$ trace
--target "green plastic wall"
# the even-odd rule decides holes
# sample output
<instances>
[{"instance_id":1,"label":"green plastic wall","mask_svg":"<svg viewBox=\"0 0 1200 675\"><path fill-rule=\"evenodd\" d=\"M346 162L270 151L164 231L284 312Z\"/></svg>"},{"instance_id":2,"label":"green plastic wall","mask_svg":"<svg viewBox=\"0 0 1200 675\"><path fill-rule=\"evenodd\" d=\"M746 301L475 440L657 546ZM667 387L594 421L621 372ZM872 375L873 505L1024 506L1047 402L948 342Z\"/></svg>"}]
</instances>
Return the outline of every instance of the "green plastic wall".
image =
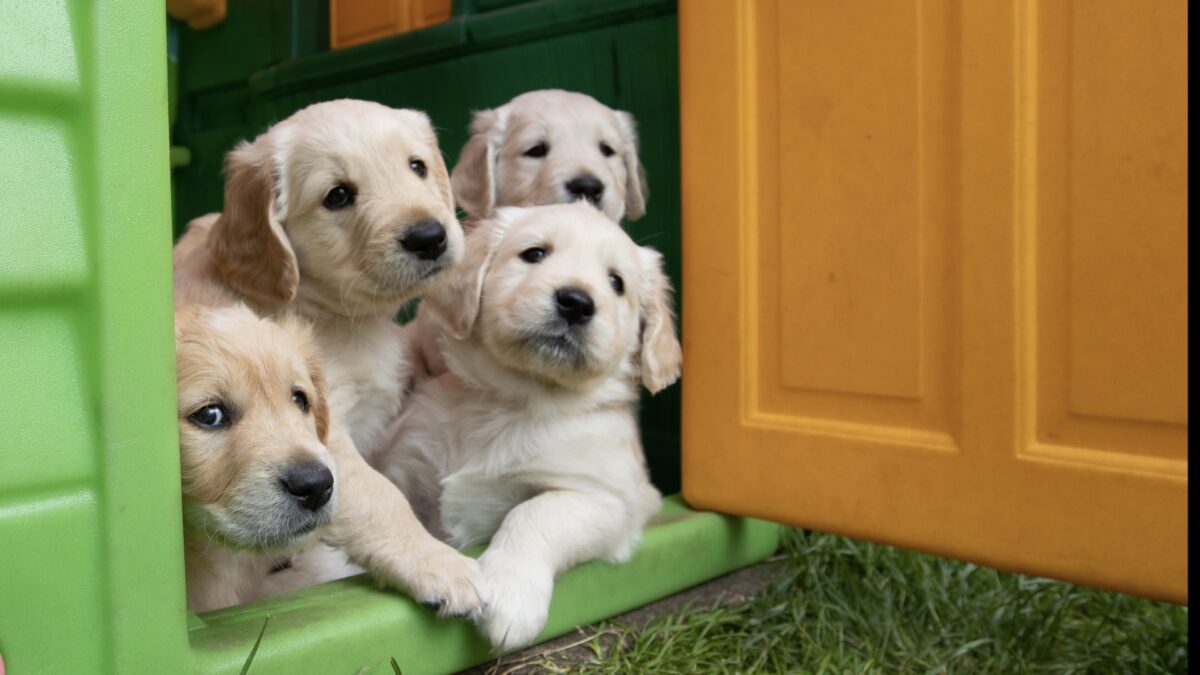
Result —
<instances>
[{"instance_id":1,"label":"green plastic wall","mask_svg":"<svg viewBox=\"0 0 1200 675\"><path fill-rule=\"evenodd\" d=\"M325 2L231 2L226 22L212 29L197 32L175 23L179 48L179 118L173 130L173 143L190 151L191 163L173 172L176 232L192 218L222 207L222 157L239 139L250 138L309 103L340 97L361 98L428 111L437 128L442 149L451 167L466 139L471 111L498 106L523 91L554 87L585 92L613 107L630 111L638 119L642 158L651 188L647 216L626 226L637 241L661 249L678 290L680 277L680 230L678 44L675 2L668 0L461 0L454 5L455 17L447 23L344 50L327 52L328 16ZM643 436L653 478L664 494L679 491L679 385L642 401Z\"/></svg>"},{"instance_id":2,"label":"green plastic wall","mask_svg":"<svg viewBox=\"0 0 1200 675\"><path fill-rule=\"evenodd\" d=\"M0 18L0 649L10 674L178 672L187 654L185 601L183 591L171 301L164 17L162 3L127 1L2 0Z\"/></svg>"}]
</instances>

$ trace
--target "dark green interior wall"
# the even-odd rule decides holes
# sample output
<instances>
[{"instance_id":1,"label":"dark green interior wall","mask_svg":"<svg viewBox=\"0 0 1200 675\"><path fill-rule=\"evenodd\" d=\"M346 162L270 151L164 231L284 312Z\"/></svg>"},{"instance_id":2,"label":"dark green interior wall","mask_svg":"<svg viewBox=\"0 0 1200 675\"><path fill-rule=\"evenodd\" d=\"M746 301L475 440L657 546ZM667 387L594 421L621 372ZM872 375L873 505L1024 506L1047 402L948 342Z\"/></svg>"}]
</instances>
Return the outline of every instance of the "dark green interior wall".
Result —
<instances>
[{"instance_id":1,"label":"dark green interior wall","mask_svg":"<svg viewBox=\"0 0 1200 675\"><path fill-rule=\"evenodd\" d=\"M172 135L173 144L189 148L191 163L173 171L175 231L179 232L191 218L222 208L222 157L238 140L252 138L272 123L311 103L341 97L375 100L390 106L424 109L434 121L448 165L452 166L466 138L471 111L498 106L521 92L543 88L561 88L588 93L607 105L633 113L639 125L642 158L650 186L647 216L625 226L635 240L663 251L669 273L679 291L681 261L678 54L675 2L660 0L540 0L534 1L458 0L450 23L336 52L327 51L328 16L325 2L231 0L226 22L213 29L196 33L176 23L179 55L179 112ZM679 490L679 385L652 397L645 395L641 411L643 436L654 482L666 493Z\"/></svg>"}]
</instances>

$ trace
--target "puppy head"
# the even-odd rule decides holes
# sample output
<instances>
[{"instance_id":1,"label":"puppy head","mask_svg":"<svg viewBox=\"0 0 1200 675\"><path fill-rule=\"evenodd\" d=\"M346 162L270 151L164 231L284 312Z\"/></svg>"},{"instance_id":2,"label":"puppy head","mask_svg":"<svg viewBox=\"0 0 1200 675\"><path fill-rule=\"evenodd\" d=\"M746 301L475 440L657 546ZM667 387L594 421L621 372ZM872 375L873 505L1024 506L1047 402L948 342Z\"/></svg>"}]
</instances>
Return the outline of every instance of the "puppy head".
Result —
<instances>
[{"instance_id":1,"label":"puppy head","mask_svg":"<svg viewBox=\"0 0 1200 675\"><path fill-rule=\"evenodd\" d=\"M254 141L240 145L228 155L225 207L209 238L210 253L229 283L244 295L272 307L295 298L303 275L311 298L338 314L393 314L398 305L419 295L438 274L458 262L462 253L462 230L456 219L448 174L428 117L419 111L394 109L367 101L341 100L310 105L269 129Z\"/></svg>"},{"instance_id":2,"label":"puppy head","mask_svg":"<svg viewBox=\"0 0 1200 675\"><path fill-rule=\"evenodd\" d=\"M644 172L638 159L635 123L631 114L610 109L587 95L559 90L540 90L521 95L501 107L476 113L471 128L472 134L453 171L452 182L460 206L474 218L488 217L496 207L545 205L585 200L617 223L624 217L635 221L643 215L648 194Z\"/></svg>"},{"instance_id":3,"label":"puppy head","mask_svg":"<svg viewBox=\"0 0 1200 675\"><path fill-rule=\"evenodd\" d=\"M586 389L611 378L639 372L643 384L654 394L674 382L680 374L681 349L674 330L670 283L663 271L661 255L652 249L637 246L618 225L587 205L576 203L567 205L499 209L493 219L484 221L468 235L466 260L447 282L426 296L425 305L448 326L451 339L478 341L498 363L542 382L571 389Z\"/></svg>"},{"instance_id":4,"label":"puppy head","mask_svg":"<svg viewBox=\"0 0 1200 675\"><path fill-rule=\"evenodd\" d=\"M330 521L334 507L334 462L325 445L330 424L324 382L307 327L288 317L276 323L256 316L243 305L217 310L184 307L176 313L176 346L182 482L186 527L229 546L258 551L282 550L305 541L313 532Z\"/></svg>"}]
</instances>

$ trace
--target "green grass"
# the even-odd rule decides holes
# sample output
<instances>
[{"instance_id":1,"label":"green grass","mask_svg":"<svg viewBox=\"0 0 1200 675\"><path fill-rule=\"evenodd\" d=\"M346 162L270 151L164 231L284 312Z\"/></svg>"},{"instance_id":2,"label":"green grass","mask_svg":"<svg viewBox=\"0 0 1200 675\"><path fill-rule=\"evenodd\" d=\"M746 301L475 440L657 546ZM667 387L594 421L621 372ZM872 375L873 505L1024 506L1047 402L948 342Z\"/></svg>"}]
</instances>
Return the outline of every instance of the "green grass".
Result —
<instances>
[{"instance_id":1,"label":"green grass","mask_svg":"<svg viewBox=\"0 0 1200 675\"><path fill-rule=\"evenodd\" d=\"M830 672L843 673L1026 673L1186 673L1188 666L1188 609L1037 578L1027 577L828 535L791 530L784 538L784 573L764 594L746 604L713 608L692 608L660 618L641 630L613 623L604 626L600 638L591 641L592 658L567 664L548 656L536 665L547 670L595 673L688 673L699 672L758 673Z\"/></svg>"},{"instance_id":2,"label":"green grass","mask_svg":"<svg viewBox=\"0 0 1200 675\"><path fill-rule=\"evenodd\" d=\"M270 615L264 617L262 626L256 640L241 669L240 675L248 675L249 672L261 643L269 621Z\"/></svg>"}]
</instances>

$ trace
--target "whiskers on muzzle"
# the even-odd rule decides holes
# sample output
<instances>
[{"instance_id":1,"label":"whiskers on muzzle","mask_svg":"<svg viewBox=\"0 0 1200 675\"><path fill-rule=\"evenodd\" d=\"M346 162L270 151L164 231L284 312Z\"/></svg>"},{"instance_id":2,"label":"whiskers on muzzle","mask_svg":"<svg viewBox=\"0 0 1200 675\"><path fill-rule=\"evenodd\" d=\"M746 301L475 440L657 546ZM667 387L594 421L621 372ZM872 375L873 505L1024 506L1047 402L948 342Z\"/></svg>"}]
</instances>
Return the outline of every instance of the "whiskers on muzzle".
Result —
<instances>
[{"instance_id":1,"label":"whiskers on muzzle","mask_svg":"<svg viewBox=\"0 0 1200 675\"><path fill-rule=\"evenodd\" d=\"M558 319L537 330L527 331L521 335L520 344L545 365L557 369L583 370L588 366L591 360L590 351L585 333L587 327L579 326L568 326Z\"/></svg>"},{"instance_id":2,"label":"whiskers on muzzle","mask_svg":"<svg viewBox=\"0 0 1200 675\"><path fill-rule=\"evenodd\" d=\"M398 254L373 275L376 283L382 291L390 293L404 293L416 296L430 283L453 266L454 260L449 256L442 256L434 260L421 260L413 256Z\"/></svg>"},{"instance_id":3,"label":"whiskers on muzzle","mask_svg":"<svg viewBox=\"0 0 1200 675\"><path fill-rule=\"evenodd\" d=\"M566 203L583 202L591 206L597 210L603 212L604 210L603 195L598 195L594 196L590 195L579 195L567 192L560 203Z\"/></svg>"},{"instance_id":4,"label":"whiskers on muzzle","mask_svg":"<svg viewBox=\"0 0 1200 675\"><path fill-rule=\"evenodd\" d=\"M209 534L237 548L266 552L286 550L304 542L312 533L332 522L333 504L328 504L313 512L287 500L279 499L267 504L239 504L229 509L222 523L215 527L206 528Z\"/></svg>"}]
</instances>

